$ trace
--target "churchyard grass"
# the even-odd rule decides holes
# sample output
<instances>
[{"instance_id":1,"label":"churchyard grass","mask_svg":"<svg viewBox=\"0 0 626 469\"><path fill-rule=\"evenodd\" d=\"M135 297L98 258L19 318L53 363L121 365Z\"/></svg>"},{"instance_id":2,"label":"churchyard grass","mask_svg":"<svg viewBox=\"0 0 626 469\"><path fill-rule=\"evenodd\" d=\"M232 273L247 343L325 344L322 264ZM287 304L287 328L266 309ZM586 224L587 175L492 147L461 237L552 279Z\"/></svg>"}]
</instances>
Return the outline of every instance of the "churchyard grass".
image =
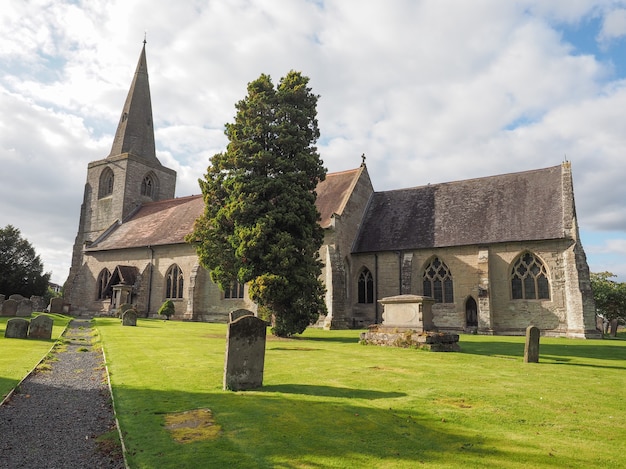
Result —
<instances>
[{"instance_id":1,"label":"churchyard grass","mask_svg":"<svg viewBox=\"0 0 626 469\"><path fill-rule=\"evenodd\" d=\"M10 317L0 317L0 401L25 377L27 373L33 369L46 355L50 350L56 341L65 329L70 319L69 317L57 314L48 314L54 321L51 340L19 339L6 339L4 336L6 328L6 324ZM39 313L36 313L32 316L34 317Z\"/></svg>"},{"instance_id":2,"label":"churchyard grass","mask_svg":"<svg viewBox=\"0 0 626 469\"><path fill-rule=\"evenodd\" d=\"M233 468L342 468L487 467L510 468L533 467L626 467L626 400L622 399L626 388L626 341L541 338L539 363L523 364L524 337L461 336L461 354L358 345L358 331L307 330L301 337L287 339L267 338L264 387L255 391L231 392L222 390L226 325L139 319L136 327L121 327L119 319L96 319L110 371L115 404L132 468L228 467ZM213 432L207 431L202 441L179 443L165 425L169 415L196 409L212 410Z\"/></svg>"}]
</instances>

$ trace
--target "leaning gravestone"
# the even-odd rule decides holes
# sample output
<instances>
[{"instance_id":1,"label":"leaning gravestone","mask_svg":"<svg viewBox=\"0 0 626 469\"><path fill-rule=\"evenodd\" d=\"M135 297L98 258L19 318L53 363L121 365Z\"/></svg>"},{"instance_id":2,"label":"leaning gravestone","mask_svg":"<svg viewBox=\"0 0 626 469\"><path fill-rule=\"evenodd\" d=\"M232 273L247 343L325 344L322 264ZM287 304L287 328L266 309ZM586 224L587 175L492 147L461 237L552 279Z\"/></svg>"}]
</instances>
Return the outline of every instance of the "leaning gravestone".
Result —
<instances>
[{"instance_id":1,"label":"leaning gravestone","mask_svg":"<svg viewBox=\"0 0 626 469\"><path fill-rule=\"evenodd\" d=\"M137 324L137 315L136 311L132 309L127 309L122 315L122 325L125 326L136 326Z\"/></svg>"},{"instance_id":2,"label":"leaning gravestone","mask_svg":"<svg viewBox=\"0 0 626 469\"><path fill-rule=\"evenodd\" d=\"M5 333L5 338L13 338L26 339L27 337L29 326L29 321L25 319L21 318L14 318L7 321Z\"/></svg>"},{"instance_id":3,"label":"leaning gravestone","mask_svg":"<svg viewBox=\"0 0 626 469\"><path fill-rule=\"evenodd\" d=\"M528 326L526 330L526 336L524 356L524 363L538 363L539 359L539 346L540 330L535 326Z\"/></svg>"},{"instance_id":4,"label":"leaning gravestone","mask_svg":"<svg viewBox=\"0 0 626 469\"><path fill-rule=\"evenodd\" d=\"M32 315L33 309L31 300L25 298L21 300L20 300L17 307L16 316L21 317L29 317Z\"/></svg>"},{"instance_id":5,"label":"leaning gravestone","mask_svg":"<svg viewBox=\"0 0 626 469\"><path fill-rule=\"evenodd\" d=\"M227 333L226 350L223 386L224 390L236 391L257 388L262 386L263 378L267 323L250 313L229 323Z\"/></svg>"},{"instance_id":6,"label":"leaning gravestone","mask_svg":"<svg viewBox=\"0 0 626 469\"><path fill-rule=\"evenodd\" d=\"M55 297L50 299L49 308L49 312L55 314L63 314L64 299L59 297Z\"/></svg>"},{"instance_id":7,"label":"leaning gravestone","mask_svg":"<svg viewBox=\"0 0 626 469\"><path fill-rule=\"evenodd\" d=\"M18 307L18 303L16 300L12 299L8 299L3 302L2 307L2 316L16 316Z\"/></svg>"},{"instance_id":8,"label":"leaning gravestone","mask_svg":"<svg viewBox=\"0 0 626 469\"><path fill-rule=\"evenodd\" d=\"M31 320L29 329L28 333L28 337L32 339L51 339L54 321L48 316L44 315L40 315Z\"/></svg>"}]
</instances>

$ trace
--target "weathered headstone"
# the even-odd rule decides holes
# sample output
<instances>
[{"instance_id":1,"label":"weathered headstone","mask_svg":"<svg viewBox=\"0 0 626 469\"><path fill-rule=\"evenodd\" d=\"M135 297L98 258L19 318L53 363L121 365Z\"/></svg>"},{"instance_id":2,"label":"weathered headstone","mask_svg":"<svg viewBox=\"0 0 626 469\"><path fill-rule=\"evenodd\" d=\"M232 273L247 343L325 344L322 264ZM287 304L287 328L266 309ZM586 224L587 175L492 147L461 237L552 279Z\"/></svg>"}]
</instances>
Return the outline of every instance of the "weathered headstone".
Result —
<instances>
[{"instance_id":1,"label":"weathered headstone","mask_svg":"<svg viewBox=\"0 0 626 469\"><path fill-rule=\"evenodd\" d=\"M538 363L539 359L539 348L540 330L535 326L528 326L526 330L526 337L524 355L524 363Z\"/></svg>"},{"instance_id":2,"label":"weathered headstone","mask_svg":"<svg viewBox=\"0 0 626 469\"><path fill-rule=\"evenodd\" d=\"M125 326L136 326L137 324L137 315L136 311L132 309L127 309L122 315L122 325Z\"/></svg>"},{"instance_id":3,"label":"weathered headstone","mask_svg":"<svg viewBox=\"0 0 626 469\"><path fill-rule=\"evenodd\" d=\"M8 299L3 302L2 307L2 316L16 316L18 306L18 302L12 299Z\"/></svg>"},{"instance_id":4,"label":"weathered headstone","mask_svg":"<svg viewBox=\"0 0 626 469\"><path fill-rule=\"evenodd\" d=\"M247 316L254 316L254 313L246 309L236 309L238 310L234 310L229 313L229 322L232 322L242 317Z\"/></svg>"},{"instance_id":5,"label":"weathered headstone","mask_svg":"<svg viewBox=\"0 0 626 469\"><path fill-rule=\"evenodd\" d=\"M63 314L64 299L59 297L54 297L56 298L51 298L49 306L49 312L55 314Z\"/></svg>"},{"instance_id":6,"label":"weathered headstone","mask_svg":"<svg viewBox=\"0 0 626 469\"><path fill-rule=\"evenodd\" d=\"M38 316L31 320L29 329L28 333L28 337L32 339L51 339L54 322L53 319L48 316L42 314Z\"/></svg>"},{"instance_id":7,"label":"weathered headstone","mask_svg":"<svg viewBox=\"0 0 626 469\"><path fill-rule=\"evenodd\" d=\"M33 311L40 312L44 311L44 310L46 306L44 298L40 296L36 296L34 295L30 297L30 301L32 302Z\"/></svg>"},{"instance_id":8,"label":"weathered headstone","mask_svg":"<svg viewBox=\"0 0 626 469\"><path fill-rule=\"evenodd\" d=\"M11 299L19 302L20 301L24 299L24 297L22 295L18 294L13 294L9 296L9 299Z\"/></svg>"},{"instance_id":9,"label":"weathered headstone","mask_svg":"<svg viewBox=\"0 0 626 469\"><path fill-rule=\"evenodd\" d=\"M29 317L31 316L33 311L32 302L28 299L24 298L18 302L18 308L17 306L16 316L21 317Z\"/></svg>"},{"instance_id":10,"label":"weathered headstone","mask_svg":"<svg viewBox=\"0 0 626 469\"><path fill-rule=\"evenodd\" d=\"M14 318L7 321L6 325L5 334L5 338L13 338L26 339L27 337L29 326L29 321L25 319L21 318Z\"/></svg>"},{"instance_id":11,"label":"weathered headstone","mask_svg":"<svg viewBox=\"0 0 626 469\"><path fill-rule=\"evenodd\" d=\"M229 323L227 332L226 351L224 371L223 389L235 391L258 388L262 386L263 378L267 323L261 319L252 315L245 315Z\"/></svg>"}]
</instances>

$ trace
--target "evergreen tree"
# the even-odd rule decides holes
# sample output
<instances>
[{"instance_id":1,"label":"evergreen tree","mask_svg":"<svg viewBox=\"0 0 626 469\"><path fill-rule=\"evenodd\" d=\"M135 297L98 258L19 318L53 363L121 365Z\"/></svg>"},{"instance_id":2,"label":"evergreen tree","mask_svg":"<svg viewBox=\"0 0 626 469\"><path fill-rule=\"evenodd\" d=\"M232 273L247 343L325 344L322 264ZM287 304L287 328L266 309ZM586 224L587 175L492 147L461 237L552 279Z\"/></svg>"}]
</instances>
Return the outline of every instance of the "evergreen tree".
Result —
<instances>
[{"instance_id":1,"label":"evergreen tree","mask_svg":"<svg viewBox=\"0 0 626 469\"><path fill-rule=\"evenodd\" d=\"M229 140L226 151L213 156L204 179L199 180L206 206L204 215L197 220L194 231L188 240L196 243L200 263L211 272L212 279L225 291L236 281L248 283L251 299L259 304L259 311L272 319L274 335L285 336L302 332L326 310L323 298L325 288L319 279L322 265L317 255L323 241L323 229L318 225L319 216L315 204L315 187L327 175L315 146L319 134L316 105L318 97L307 87L308 78L292 70L275 88L270 77L264 74L248 85L246 97L237 103L235 121L226 125L225 133Z\"/></svg>"},{"instance_id":2,"label":"evergreen tree","mask_svg":"<svg viewBox=\"0 0 626 469\"><path fill-rule=\"evenodd\" d=\"M18 294L28 298L33 295L44 296L47 291L50 273L43 273L43 264L30 242L22 238L20 230L8 224L5 228L0 228L0 293L7 295Z\"/></svg>"}]
</instances>

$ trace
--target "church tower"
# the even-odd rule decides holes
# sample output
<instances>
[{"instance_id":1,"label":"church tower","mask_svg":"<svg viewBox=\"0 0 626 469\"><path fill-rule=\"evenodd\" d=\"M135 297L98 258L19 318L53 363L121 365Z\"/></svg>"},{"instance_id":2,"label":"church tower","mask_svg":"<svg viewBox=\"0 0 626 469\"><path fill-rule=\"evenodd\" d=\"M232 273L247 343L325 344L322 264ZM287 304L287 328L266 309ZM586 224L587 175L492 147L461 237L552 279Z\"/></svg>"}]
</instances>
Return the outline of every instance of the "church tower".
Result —
<instances>
[{"instance_id":1,"label":"church tower","mask_svg":"<svg viewBox=\"0 0 626 469\"><path fill-rule=\"evenodd\" d=\"M109 155L105 158L88 164L87 176L77 235L73 249L72 262L68 279L65 286L65 299L70 304L77 299L77 291L81 288L80 271L83 264L83 250L123 222L139 208L142 203L174 198L175 191L176 174L174 170L164 167L156 157L152 110L144 40L138 63L121 115Z\"/></svg>"}]
</instances>

